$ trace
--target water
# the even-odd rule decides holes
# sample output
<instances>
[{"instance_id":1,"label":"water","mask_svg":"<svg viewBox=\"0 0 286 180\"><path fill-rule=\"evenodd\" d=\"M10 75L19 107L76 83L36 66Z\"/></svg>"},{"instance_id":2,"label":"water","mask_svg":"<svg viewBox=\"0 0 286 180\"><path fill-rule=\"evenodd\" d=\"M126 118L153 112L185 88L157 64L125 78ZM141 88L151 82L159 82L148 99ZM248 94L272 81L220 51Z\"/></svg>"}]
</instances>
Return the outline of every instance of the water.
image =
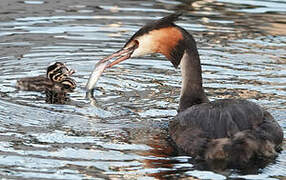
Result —
<instances>
[{"instance_id":1,"label":"water","mask_svg":"<svg viewBox=\"0 0 286 180\"><path fill-rule=\"evenodd\" d=\"M86 100L84 88L91 72L97 60L118 50L131 35L148 21L162 17L179 9L185 13L177 24L183 27L193 34L197 42L202 62L204 85L208 95L212 99L231 97L242 97L258 103L271 112L286 132L286 17L286 2L282 0L261 0L237 1L226 0L194 1L172 1L168 0L146 1L84 1L64 0L60 1L34 0L24 1L11 0L0 2L0 161L0 173L2 178L13 179L156 179L192 177L204 179L286 179L286 152L285 147L275 161L261 167L240 171L231 169L220 172L210 170L193 162L191 157L174 155L166 139L166 129L168 122L177 112L181 79L179 69L175 69L163 56L158 55L126 61L105 72L98 82L95 93L96 101ZM43 74L47 66L56 60L64 62L77 71L74 75L78 85L76 91L70 94L71 101L64 105L46 104L44 93L20 91L15 88L17 78Z\"/></svg>"}]
</instances>

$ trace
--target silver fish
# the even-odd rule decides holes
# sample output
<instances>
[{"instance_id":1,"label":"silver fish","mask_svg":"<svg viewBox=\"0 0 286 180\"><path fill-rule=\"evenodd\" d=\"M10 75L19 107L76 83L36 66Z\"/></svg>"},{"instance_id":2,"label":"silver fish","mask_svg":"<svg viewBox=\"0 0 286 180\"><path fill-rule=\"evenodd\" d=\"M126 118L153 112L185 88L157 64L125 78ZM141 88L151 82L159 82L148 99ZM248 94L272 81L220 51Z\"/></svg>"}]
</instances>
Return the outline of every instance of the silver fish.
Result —
<instances>
[{"instance_id":1,"label":"silver fish","mask_svg":"<svg viewBox=\"0 0 286 180\"><path fill-rule=\"evenodd\" d=\"M94 88L96 84L99 79L99 78L105 69L111 62L109 61L103 61L105 62L99 61L100 62L96 63L95 67L91 75L90 76L86 86L86 90L88 91L92 91Z\"/></svg>"}]
</instances>

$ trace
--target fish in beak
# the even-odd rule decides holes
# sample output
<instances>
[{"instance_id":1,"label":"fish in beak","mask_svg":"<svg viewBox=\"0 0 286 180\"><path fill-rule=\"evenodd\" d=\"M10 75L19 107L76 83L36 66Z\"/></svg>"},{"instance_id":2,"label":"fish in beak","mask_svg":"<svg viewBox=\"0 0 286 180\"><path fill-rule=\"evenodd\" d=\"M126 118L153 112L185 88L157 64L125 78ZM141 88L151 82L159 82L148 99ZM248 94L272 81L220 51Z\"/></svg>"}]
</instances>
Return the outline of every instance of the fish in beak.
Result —
<instances>
[{"instance_id":1,"label":"fish in beak","mask_svg":"<svg viewBox=\"0 0 286 180\"><path fill-rule=\"evenodd\" d=\"M95 67L92 73L89 78L88 82L86 86L86 90L89 92L93 90L99 78L106 68L109 68L121 62L130 58L134 51L138 46L136 43L130 47L125 47L109 56L108 56L96 63ZM115 58L117 58L113 61L111 60Z\"/></svg>"}]
</instances>

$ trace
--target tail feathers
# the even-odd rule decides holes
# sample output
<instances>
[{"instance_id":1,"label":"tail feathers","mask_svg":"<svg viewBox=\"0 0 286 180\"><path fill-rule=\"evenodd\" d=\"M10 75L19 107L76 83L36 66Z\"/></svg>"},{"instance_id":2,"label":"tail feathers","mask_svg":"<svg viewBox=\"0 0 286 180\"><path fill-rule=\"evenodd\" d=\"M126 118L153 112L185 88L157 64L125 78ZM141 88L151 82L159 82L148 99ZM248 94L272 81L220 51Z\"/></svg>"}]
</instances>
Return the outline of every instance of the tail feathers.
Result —
<instances>
[{"instance_id":1,"label":"tail feathers","mask_svg":"<svg viewBox=\"0 0 286 180\"><path fill-rule=\"evenodd\" d=\"M232 138L223 138L211 140L208 144L207 152L206 150L205 155L205 159L209 161L222 160L233 166L244 166L248 162L253 159L260 158L273 158L278 154L275 150L275 144L270 140L266 138L261 136L261 134L254 130L247 130L236 133Z\"/></svg>"}]
</instances>

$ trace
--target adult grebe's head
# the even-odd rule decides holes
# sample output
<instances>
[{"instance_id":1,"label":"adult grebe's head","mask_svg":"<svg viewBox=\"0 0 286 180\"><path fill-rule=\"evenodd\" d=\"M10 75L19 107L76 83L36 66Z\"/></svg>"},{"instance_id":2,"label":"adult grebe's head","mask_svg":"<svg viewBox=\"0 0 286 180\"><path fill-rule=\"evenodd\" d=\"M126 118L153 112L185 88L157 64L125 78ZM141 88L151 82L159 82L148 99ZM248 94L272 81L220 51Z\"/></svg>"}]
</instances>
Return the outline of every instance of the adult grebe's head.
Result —
<instances>
[{"instance_id":1,"label":"adult grebe's head","mask_svg":"<svg viewBox=\"0 0 286 180\"><path fill-rule=\"evenodd\" d=\"M184 53L185 47L185 43L184 39L186 34L184 30L178 26L174 24L174 20L175 22L181 14L173 14L147 24L137 31L126 43L122 49L107 57L101 60L102 63L112 59L117 58L106 67L111 67L123 61L133 57L137 57L155 53L160 53L167 57L172 63L176 68L180 63L180 61Z\"/></svg>"}]
</instances>

